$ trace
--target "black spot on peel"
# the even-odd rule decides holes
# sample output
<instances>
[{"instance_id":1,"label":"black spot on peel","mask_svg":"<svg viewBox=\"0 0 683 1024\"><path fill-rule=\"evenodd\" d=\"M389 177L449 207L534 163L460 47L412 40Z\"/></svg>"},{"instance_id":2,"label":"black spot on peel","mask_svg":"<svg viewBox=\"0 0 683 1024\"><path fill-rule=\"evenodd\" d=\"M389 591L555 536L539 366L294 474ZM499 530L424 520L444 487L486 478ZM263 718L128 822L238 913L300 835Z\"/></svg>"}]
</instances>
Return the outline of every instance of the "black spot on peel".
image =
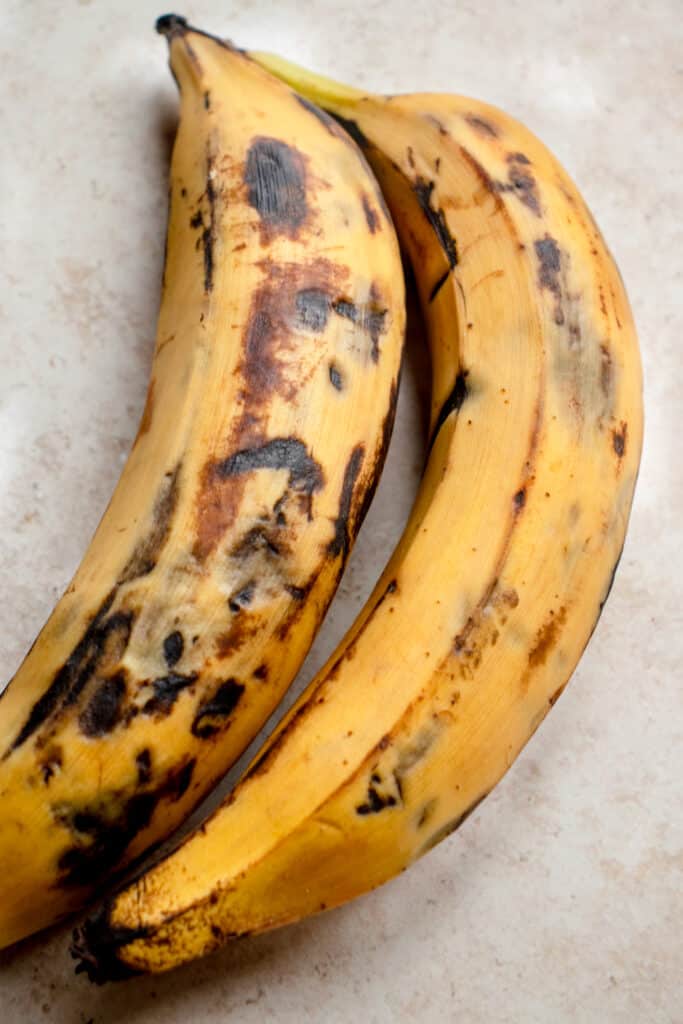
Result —
<instances>
[{"instance_id":1,"label":"black spot on peel","mask_svg":"<svg viewBox=\"0 0 683 1024\"><path fill-rule=\"evenodd\" d=\"M538 276L539 285L553 294L556 300L555 323L561 326L565 320L562 305L562 292L560 279L561 271L561 252L557 242L547 233L543 238L537 239L534 243L535 252L539 263Z\"/></svg>"},{"instance_id":2,"label":"black spot on peel","mask_svg":"<svg viewBox=\"0 0 683 1024\"><path fill-rule=\"evenodd\" d=\"M40 762L40 768L44 784L48 786L53 776L59 772L63 766L63 753L60 747L56 746L52 746L45 753Z\"/></svg>"},{"instance_id":3,"label":"black spot on peel","mask_svg":"<svg viewBox=\"0 0 683 1024\"><path fill-rule=\"evenodd\" d=\"M230 611L236 614L246 607L252 602L256 588L256 582L251 580L243 586L230 597L228 602Z\"/></svg>"},{"instance_id":4,"label":"black spot on peel","mask_svg":"<svg viewBox=\"0 0 683 1024\"><path fill-rule=\"evenodd\" d=\"M265 663L260 665L256 668L252 674L254 678L263 681L267 679L268 675L268 667Z\"/></svg>"},{"instance_id":5,"label":"black spot on peel","mask_svg":"<svg viewBox=\"0 0 683 1024\"><path fill-rule=\"evenodd\" d=\"M320 332L325 329L330 311L330 298L323 290L315 288L301 289L297 294L295 298L297 326L315 332Z\"/></svg>"},{"instance_id":6,"label":"black spot on peel","mask_svg":"<svg viewBox=\"0 0 683 1024\"><path fill-rule=\"evenodd\" d=\"M428 449L428 455L436 438L443 425L453 412L458 412L467 398L468 394L467 378L468 374L467 370L461 371L457 375L453 388L444 402L438 415Z\"/></svg>"},{"instance_id":7,"label":"black spot on peel","mask_svg":"<svg viewBox=\"0 0 683 1024\"><path fill-rule=\"evenodd\" d=\"M526 493L525 488L522 488L516 492L513 498L513 502L515 513L520 512L524 507L526 500Z\"/></svg>"},{"instance_id":8,"label":"black spot on peel","mask_svg":"<svg viewBox=\"0 0 683 1024\"><path fill-rule=\"evenodd\" d=\"M343 391L343 377L337 366L333 363L331 363L328 369L330 382L337 391Z\"/></svg>"},{"instance_id":9,"label":"black spot on peel","mask_svg":"<svg viewBox=\"0 0 683 1024\"><path fill-rule=\"evenodd\" d=\"M136 763L138 782L141 785L147 785L151 779L152 773L151 767L152 763L151 758L151 752L147 747L139 752L136 758Z\"/></svg>"},{"instance_id":10,"label":"black spot on peel","mask_svg":"<svg viewBox=\"0 0 683 1024\"><path fill-rule=\"evenodd\" d=\"M295 438L274 438L260 446L239 451L214 466L214 472L217 477L223 479L262 469L287 470L289 474L289 486L295 490L303 492L310 497L323 486L323 474L320 465L312 458L303 442Z\"/></svg>"},{"instance_id":11,"label":"black spot on peel","mask_svg":"<svg viewBox=\"0 0 683 1024\"><path fill-rule=\"evenodd\" d=\"M624 455L626 450L627 436L627 423L622 420L619 430L612 430L612 443L613 449L620 460Z\"/></svg>"},{"instance_id":12,"label":"black spot on peel","mask_svg":"<svg viewBox=\"0 0 683 1024\"><path fill-rule=\"evenodd\" d=\"M442 137L447 137L449 133L444 124L435 116L431 114L426 114L425 119L434 126Z\"/></svg>"},{"instance_id":13,"label":"black spot on peel","mask_svg":"<svg viewBox=\"0 0 683 1024\"><path fill-rule=\"evenodd\" d=\"M84 735L91 738L102 736L112 731L121 718L122 703L126 693L125 672L119 672L115 675L101 682L97 689L79 716L79 728Z\"/></svg>"},{"instance_id":14,"label":"black spot on peel","mask_svg":"<svg viewBox=\"0 0 683 1024\"><path fill-rule=\"evenodd\" d=\"M512 153L507 156L508 170L508 177L506 182L497 182L496 187L499 192L508 192L513 194L538 217L542 216L539 193L535 178L529 169L531 161L522 153Z\"/></svg>"},{"instance_id":15,"label":"black spot on peel","mask_svg":"<svg viewBox=\"0 0 683 1024\"><path fill-rule=\"evenodd\" d=\"M193 684L198 678L197 672L186 675L169 673L168 675L157 679L151 683L154 693L142 707L142 713L148 715L165 715L169 714L181 692Z\"/></svg>"},{"instance_id":16,"label":"black spot on peel","mask_svg":"<svg viewBox=\"0 0 683 1024\"><path fill-rule=\"evenodd\" d=\"M308 213L306 197L306 172L303 156L298 150L275 138L256 137L248 150L244 176L249 204L258 211L266 238L273 233L283 233L294 238L305 221Z\"/></svg>"},{"instance_id":17,"label":"black spot on peel","mask_svg":"<svg viewBox=\"0 0 683 1024\"><path fill-rule=\"evenodd\" d=\"M282 527L287 525L287 518L285 508L289 496L288 491L285 491L275 503L273 507L273 512L275 516L275 522L277 527Z\"/></svg>"},{"instance_id":18,"label":"black spot on peel","mask_svg":"<svg viewBox=\"0 0 683 1024\"><path fill-rule=\"evenodd\" d=\"M450 267L438 278L431 290L429 297L430 304L435 298L447 280L450 274Z\"/></svg>"},{"instance_id":19,"label":"black spot on peel","mask_svg":"<svg viewBox=\"0 0 683 1024\"><path fill-rule=\"evenodd\" d=\"M118 579L119 585L149 574L155 568L158 558L168 539L178 499L181 463L179 463L173 471L166 473L156 499L152 517L152 526L147 536L138 543Z\"/></svg>"},{"instance_id":20,"label":"black spot on peel","mask_svg":"<svg viewBox=\"0 0 683 1024\"><path fill-rule=\"evenodd\" d=\"M371 234L374 234L380 227L380 221L377 213L372 206L368 197L364 192L362 195L362 204L367 224Z\"/></svg>"},{"instance_id":21,"label":"black spot on peel","mask_svg":"<svg viewBox=\"0 0 683 1024\"><path fill-rule=\"evenodd\" d=\"M210 110L211 106L210 94L208 91L204 91L203 100L205 110Z\"/></svg>"},{"instance_id":22,"label":"black spot on peel","mask_svg":"<svg viewBox=\"0 0 683 1024\"><path fill-rule=\"evenodd\" d=\"M246 688L231 677L230 679L220 685L210 700L199 707L191 728L192 734L198 738L203 739L211 737L223 727L225 722L239 702Z\"/></svg>"},{"instance_id":23,"label":"black spot on peel","mask_svg":"<svg viewBox=\"0 0 683 1024\"><path fill-rule=\"evenodd\" d=\"M53 810L56 822L71 833L71 845L61 852L57 861L57 887L66 888L91 886L102 881L119 862L131 841L148 826L159 802L165 800L176 802L185 794L191 782L196 762L193 758L168 771L156 787L146 791L136 792L124 799L118 791L100 794L95 802L83 805L72 804L56 806Z\"/></svg>"},{"instance_id":24,"label":"black spot on peel","mask_svg":"<svg viewBox=\"0 0 683 1024\"><path fill-rule=\"evenodd\" d=\"M272 558L280 558L282 553L277 541L269 531L262 527L254 527L238 540L229 553L232 558L241 559L248 558L257 551L262 551Z\"/></svg>"},{"instance_id":25,"label":"black spot on peel","mask_svg":"<svg viewBox=\"0 0 683 1024\"><path fill-rule=\"evenodd\" d=\"M213 159L209 150L207 149L206 161L207 165L207 173L205 193L209 213L208 224L204 226L202 233L202 242L204 254L204 288L206 293L211 292L213 285L214 261L214 247L217 230L216 194L212 179L213 173Z\"/></svg>"},{"instance_id":26,"label":"black spot on peel","mask_svg":"<svg viewBox=\"0 0 683 1024\"><path fill-rule=\"evenodd\" d=\"M342 555L346 558L350 548L350 533L349 526L354 490L364 457L365 451L363 444L355 446L351 454L346 467L341 491L338 514L335 522L333 539L328 546L328 552L334 556Z\"/></svg>"},{"instance_id":27,"label":"black spot on peel","mask_svg":"<svg viewBox=\"0 0 683 1024\"><path fill-rule=\"evenodd\" d=\"M31 709L26 721L4 756L5 758L33 735L48 719L76 702L85 687L93 681L101 678L100 673L105 666L110 670L119 661L129 642L134 618L133 613L117 612L106 618L117 594L113 589L93 617L83 636L64 664L55 675L51 683Z\"/></svg>"},{"instance_id":28,"label":"black spot on peel","mask_svg":"<svg viewBox=\"0 0 683 1024\"><path fill-rule=\"evenodd\" d=\"M471 113L464 116L466 121L476 132L482 136L490 138L498 138L499 134L497 127L488 119L476 114Z\"/></svg>"},{"instance_id":29,"label":"black spot on peel","mask_svg":"<svg viewBox=\"0 0 683 1024\"><path fill-rule=\"evenodd\" d=\"M292 92L293 97L299 104L316 118L321 123L322 123L331 134L339 137L339 130L335 119L328 113L306 98L295 92Z\"/></svg>"},{"instance_id":30,"label":"black spot on peel","mask_svg":"<svg viewBox=\"0 0 683 1024\"><path fill-rule=\"evenodd\" d=\"M359 127L356 121L343 117L335 112L334 117L344 130L363 151L371 147L368 139Z\"/></svg>"},{"instance_id":31,"label":"black spot on peel","mask_svg":"<svg viewBox=\"0 0 683 1024\"><path fill-rule=\"evenodd\" d=\"M371 357L374 362L378 362L380 351L379 340L381 335L386 329L385 322L388 310L381 307L378 301L376 291L371 289L370 303L359 305L341 297L332 303L332 309L339 316L350 321L368 333L371 341Z\"/></svg>"},{"instance_id":32,"label":"black spot on peel","mask_svg":"<svg viewBox=\"0 0 683 1024\"><path fill-rule=\"evenodd\" d=\"M402 798L400 781L394 777L394 783L396 787L396 793L384 792L377 788L382 785L382 778L376 773L372 773L368 787L366 800L355 808L357 815L362 816L379 813L387 808L395 806Z\"/></svg>"},{"instance_id":33,"label":"black spot on peel","mask_svg":"<svg viewBox=\"0 0 683 1024\"><path fill-rule=\"evenodd\" d=\"M295 601L302 602L306 599L311 589L310 585L304 586L299 586L292 584L285 584L284 589Z\"/></svg>"},{"instance_id":34,"label":"black spot on peel","mask_svg":"<svg viewBox=\"0 0 683 1024\"><path fill-rule=\"evenodd\" d=\"M203 227L203 216L201 210L197 210L190 220L190 227L195 230Z\"/></svg>"},{"instance_id":35,"label":"black spot on peel","mask_svg":"<svg viewBox=\"0 0 683 1024\"><path fill-rule=\"evenodd\" d=\"M432 196L435 186L435 181L427 181L419 175L412 186L420 206L432 227L443 250L448 260L449 268L454 268L458 262L456 242L449 230L444 212L441 208L436 209L432 204Z\"/></svg>"},{"instance_id":36,"label":"black spot on peel","mask_svg":"<svg viewBox=\"0 0 683 1024\"><path fill-rule=\"evenodd\" d=\"M181 631L174 631L165 638L163 644L163 650L165 661L170 669L179 661L182 656L184 648L184 641Z\"/></svg>"}]
</instances>

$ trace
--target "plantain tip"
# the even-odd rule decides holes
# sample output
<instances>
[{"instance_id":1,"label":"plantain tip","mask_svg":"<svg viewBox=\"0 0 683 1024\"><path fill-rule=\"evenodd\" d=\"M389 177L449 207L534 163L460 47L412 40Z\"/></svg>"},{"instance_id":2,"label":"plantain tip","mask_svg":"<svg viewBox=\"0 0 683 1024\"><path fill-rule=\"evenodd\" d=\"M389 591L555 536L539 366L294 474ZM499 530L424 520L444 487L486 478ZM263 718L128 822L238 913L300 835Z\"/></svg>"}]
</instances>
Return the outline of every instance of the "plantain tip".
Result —
<instances>
[{"instance_id":1,"label":"plantain tip","mask_svg":"<svg viewBox=\"0 0 683 1024\"><path fill-rule=\"evenodd\" d=\"M169 42L176 36L185 34L189 29L187 19L179 15L171 13L160 16L156 21L155 26L157 32L165 36Z\"/></svg>"},{"instance_id":2,"label":"plantain tip","mask_svg":"<svg viewBox=\"0 0 683 1024\"><path fill-rule=\"evenodd\" d=\"M145 929L122 928L114 926L110 922L106 905L73 932L70 953L76 962L75 974L85 973L91 982L100 985L110 982L124 980L139 973L120 959L117 952L120 948L137 939L145 937L147 933Z\"/></svg>"}]
</instances>

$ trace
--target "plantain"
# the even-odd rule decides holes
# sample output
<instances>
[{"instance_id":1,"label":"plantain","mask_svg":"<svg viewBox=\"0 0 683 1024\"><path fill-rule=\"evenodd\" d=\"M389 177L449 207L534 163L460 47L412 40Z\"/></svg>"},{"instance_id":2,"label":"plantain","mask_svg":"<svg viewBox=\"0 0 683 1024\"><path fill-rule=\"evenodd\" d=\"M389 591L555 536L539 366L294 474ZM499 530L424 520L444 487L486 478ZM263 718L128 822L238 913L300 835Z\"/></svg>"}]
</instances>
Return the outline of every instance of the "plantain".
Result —
<instances>
[{"instance_id":1,"label":"plantain","mask_svg":"<svg viewBox=\"0 0 683 1024\"><path fill-rule=\"evenodd\" d=\"M181 19L166 16L157 25L169 40L171 68L181 90L180 122L172 158L167 249L157 339L146 407L125 469L80 568L0 701L0 947L13 942L81 906L112 872L170 833L234 762L274 709L301 664L332 596L381 470L392 423L404 328L403 282L397 238L376 183L361 153L347 135L237 50L192 29Z\"/></svg>"},{"instance_id":2,"label":"plantain","mask_svg":"<svg viewBox=\"0 0 683 1024\"><path fill-rule=\"evenodd\" d=\"M266 66L334 115L361 144L380 182L416 277L432 354L433 372L430 449L417 499L403 537L356 624L258 754L227 801L171 854L105 904L77 934L73 952L94 980L169 969L231 939L282 925L349 900L390 879L454 831L498 782L559 697L600 616L622 549L638 467L642 436L641 373L636 335L622 281L598 228L571 179L545 147L522 125L491 106L455 95L370 96L319 78L271 57L259 57Z\"/></svg>"}]
</instances>

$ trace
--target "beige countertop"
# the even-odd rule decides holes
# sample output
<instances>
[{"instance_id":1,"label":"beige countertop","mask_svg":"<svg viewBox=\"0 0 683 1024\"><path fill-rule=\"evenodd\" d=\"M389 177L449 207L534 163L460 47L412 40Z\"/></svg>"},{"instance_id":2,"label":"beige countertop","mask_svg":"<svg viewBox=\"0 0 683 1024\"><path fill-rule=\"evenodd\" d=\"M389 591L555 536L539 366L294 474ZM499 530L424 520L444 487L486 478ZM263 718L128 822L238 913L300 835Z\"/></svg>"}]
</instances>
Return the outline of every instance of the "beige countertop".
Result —
<instances>
[{"instance_id":1,"label":"beige countertop","mask_svg":"<svg viewBox=\"0 0 683 1024\"><path fill-rule=\"evenodd\" d=\"M0 955L0 1017L6 1024L215 1021L341 1024L390 1022L668 1024L683 1021L682 869L683 479L679 419L683 396L681 325L683 35L678 1L592 0L459 3L295 0L194 0L180 11L195 23L247 46L271 49L375 91L453 90L486 99L522 119L553 149L581 187L621 267L640 332L646 383L646 444L627 545L610 601L568 690L505 778L459 831L401 877L354 904L273 934L240 943L167 976L98 989L73 974L67 924ZM154 336L163 248L167 169L176 100L163 41L152 32L159 5L148 0L3 0L0 16L0 247L2 371L0 375L0 582L4 596L0 649L3 679L9 679L77 565L120 471L141 414ZM423 449L419 395L425 364L416 348L410 353L387 470L339 593L296 689L311 676L356 614L405 522L420 471Z\"/></svg>"}]
</instances>

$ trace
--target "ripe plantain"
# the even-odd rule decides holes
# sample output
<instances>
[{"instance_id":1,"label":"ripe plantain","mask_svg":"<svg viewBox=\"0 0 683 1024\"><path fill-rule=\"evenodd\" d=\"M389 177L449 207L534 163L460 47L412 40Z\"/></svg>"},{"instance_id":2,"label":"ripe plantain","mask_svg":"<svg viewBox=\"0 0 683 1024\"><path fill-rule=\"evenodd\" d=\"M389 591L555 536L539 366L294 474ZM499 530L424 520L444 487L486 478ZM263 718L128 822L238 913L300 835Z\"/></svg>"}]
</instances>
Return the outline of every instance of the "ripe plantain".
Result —
<instances>
[{"instance_id":1,"label":"ripe plantain","mask_svg":"<svg viewBox=\"0 0 683 1024\"><path fill-rule=\"evenodd\" d=\"M112 899L77 935L74 952L94 980L168 969L236 937L270 929L351 899L391 878L455 830L496 784L557 700L592 633L606 599L623 544L639 461L642 434L641 373L636 336L624 288L603 239L574 184L545 147L522 125L490 106L455 95L370 96L318 78L273 58L261 60L311 99L333 112L362 145L380 181L417 280L433 357L431 445L419 495L402 539L357 623L257 756L228 800L176 850Z\"/></svg>"},{"instance_id":2,"label":"ripe plantain","mask_svg":"<svg viewBox=\"0 0 683 1024\"><path fill-rule=\"evenodd\" d=\"M181 93L180 124L172 159L169 224L162 304L149 395L137 438L113 498L73 581L0 701L0 947L13 942L81 905L110 873L170 833L233 763L269 716L301 664L337 584L379 474L391 428L404 329L403 283L398 243L380 193L362 154L342 130L322 121L284 85L233 48L188 28L181 19L166 17L157 26L169 38L171 66Z\"/></svg>"}]
</instances>

